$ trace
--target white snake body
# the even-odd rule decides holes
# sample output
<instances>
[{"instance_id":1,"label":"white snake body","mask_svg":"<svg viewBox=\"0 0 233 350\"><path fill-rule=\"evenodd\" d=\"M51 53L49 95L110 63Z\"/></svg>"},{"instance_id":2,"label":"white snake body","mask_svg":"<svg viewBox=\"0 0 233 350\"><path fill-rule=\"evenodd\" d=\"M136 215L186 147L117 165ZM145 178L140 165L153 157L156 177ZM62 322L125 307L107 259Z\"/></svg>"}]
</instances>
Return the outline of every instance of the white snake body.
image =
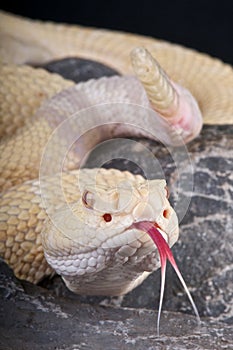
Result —
<instances>
[{"instance_id":1,"label":"white snake body","mask_svg":"<svg viewBox=\"0 0 233 350\"><path fill-rule=\"evenodd\" d=\"M147 221L157 225L171 247L178 238L178 220L168 201L165 180L146 180L142 177L116 170L92 169L76 170L86 153L99 142L111 136L127 135L153 137L150 133L152 126L150 117L152 104L158 112L167 118L183 104L176 98L183 94L182 89L173 97L176 84L165 85L166 77L163 73L157 77L153 62L149 61L153 79L146 81L140 67L137 71L143 86L134 77L119 77L107 78L76 85L53 74L19 64L45 62L55 58L74 56L85 57L98 60L115 68L122 73L132 74L128 53L136 46L142 45L148 48L161 62L172 78L191 90L197 100L206 123L233 123L232 107L229 103L232 97L233 74L230 67L201 54L149 38L120 33L35 22L1 13L0 29L1 41L0 51L1 63L1 86L0 91L2 100L1 119L1 185L2 189L0 213L0 253L14 270L16 276L36 283L45 276L52 274L54 269L61 275L69 289L78 293L92 294L121 295L130 291L140 283L154 270L160 266L157 249L149 236L137 227L137 223ZM68 118L78 111L88 110L88 107L107 103L109 116L105 116L104 108L94 111L94 125L99 127L98 132L92 131L68 152L61 176L50 171L38 181L41 157L54 130L67 121L73 132L67 132L66 125L57 136L52 146L53 158L47 150L50 169L55 169L65 146L69 146L76 131L82 136L86 129L82 129L82 120L73 126L72 122L78 119ZM194 126L191 135L182 120L178 120L180 130L188 135L186 142L200 132L200 116L198 107L186 93L197 119L188 122ZM159 138L168 143L175 141L174 134L170 134L162 119L156 114ZM132 130L129 124L134 124L134 115L128 107L122 114L122 106L130 106L137 103L141 129ZM166 85L169 97L163 105L163 89L160 97L152 82L159 80L160 87ZM223 89L212 89L217 80ZM202 76L209 80L205 87ZM118 112L118 124L113 124ZM87 123L86 128L90 131L92 125ZM59 190L61 179L63 192Z\"/></svg>"},{"instance_id":2,"label":"white snake body","mask_svg":"<svg viewBox=\"0 0 233 350\"><path fill-rule=\"evenodd\" d=\"M30 281L37 282L46 275L50 275L52 271L45 261L39 232L43 233L43 244L46 251L46 259L55 270L62 275L69 289L79 293L112 295L125 294L141 282L155 269L159 267L158 253L153 243L148 235L130 227L136 222L141 220L156 221L165 232L169 232L169 244L174 244L178 236L178 225L177 218L166 197L167 192L164 180L147 181L140 176L135 176L129 173L116 170L92 169L83 169L63 176L63 189L67 203L76 203L75 210L79 219L70 229L73 234L68 233L72 216L64 213L65 202L59 191L60 178L52 175L42 183L46 191L47 213L55 213L55 223L61 217L62 221L57 224L62 232L62 223L66 226L64 237L56 227L48 223L49 229L47 233L44 223L46 215L41 198L40 182L36 180L28 180L33 173L38 173L42 153L53 128L82 107L90 106L90 95L95 94L92 104L96 101L101 102L101 96L106 94L97 88L103 84L107 91L110 86L117 96L112 95L112 101L130 102L135 99L143 106L148 107L148 101L144 92L132 78L123 81L119 76L106 81L106 79L80 84L57 95L42 107L30 121L30 125L25 125L15 137L5 141L2 147L2 176L6 178L7 171L11 166L8 156L9 151L15 165L18 155L18 145L25 139L25 146L33 147L33 142L37 143L37 153L28 152L25 162L20 158L18 164L19 169L3 183L3 192L1 201L2 215L2 222L9 222L6 227L7 239L3 235L2 244L5 258L19 277ZM128 130L127 124L117 125L111 124L108 117L109 124L106 126L103 121L100 131L95 130L85 139L77 144L77 151L68 153L68 169L76 168L83 157L92 146L109 136L133 133L135 129ZM117 208L117 204L111 209L106 197L107 208L102 208L97 204L96 210L83 206L82 195L89 189L98 197L98 187L112 195L115 190L118 203L120 196L124 196L125 205L121 208ZM69 123L69 133L63 132L63 140L69 142L72 135L76 136L83 133L82 127L83 121L79 116L74 125ZM48 159L52 174L56 172L59 155L61 138L58 143L52 146L53 159ZM112 109L112 119L116 119L116 113L122 111L115 102ZM105 211L111 213L113 219L110 224L103 221ZM17 185L20 170L24 175L25 183ZM78 99L80 90L85 92L84 99ZM130 121L130 108L128 108L126 121ZM12 212L10 223L5 216ZM147 128L143 119L144 135ZM26 211L32 205L33 210ZM162 215L166 211L167 219ZM144 118L147 114L142 110ZM17 202L17 194L21 196ZM133 81L134 89L130 88ZM109 116L110 104L107 110ZM144 187L141 194L140 187ZM16 235L12 228L17 230ZM60 107L65 105L65 109Z\"/></svg>"}]
</instances>

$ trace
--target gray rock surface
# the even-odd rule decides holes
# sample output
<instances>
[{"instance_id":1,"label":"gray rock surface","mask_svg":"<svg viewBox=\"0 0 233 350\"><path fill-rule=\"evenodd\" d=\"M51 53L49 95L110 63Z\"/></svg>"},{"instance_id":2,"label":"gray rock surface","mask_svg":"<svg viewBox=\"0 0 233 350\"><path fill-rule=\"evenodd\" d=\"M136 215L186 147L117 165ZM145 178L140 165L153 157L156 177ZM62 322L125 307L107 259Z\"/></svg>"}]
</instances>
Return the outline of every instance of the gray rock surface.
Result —
<instances>
[{"instance_id":1,"label":"gray rock surface","mask_svg":"<svg viewBox=\"0 0 233 350\"><path fill-rule=\"evenodd\" d=\"M119 73L115 70L100 63L92 60L83 59L74 57L65 58L60 60L55 60L48 63L43 66L42 67L50 72L61 74L64 78L73 80L74 82L78 83L82 81L86 81L90 79L97 79L103 76L109 76L118 75Z\"/></svg>"},{"instance_id":2,"label":"gray rock surface","mask_svg":"<svg viewBox=\"0 0 233 350\"><path fill-rule=\"evenodd\" d=\"M231 326L210 318L203 318L201 326L197 326L195 318L187 314L168 312L164 311L160 331L160 337L156 333L156 311L142 309L101 307L97 305L83 304L73 300L55 296L50 292L37 286L34 286L24 282L20 283L16 280L4 263L1 264L0 285L0 350L7 350L15 349L20 350L75 350L94 349L98 350L109 349L144 349L157 350L170 349L174 350L201 349L219 350L224 349L230 349L233 342L233 336Z\"/></svg>"}]
</instances>

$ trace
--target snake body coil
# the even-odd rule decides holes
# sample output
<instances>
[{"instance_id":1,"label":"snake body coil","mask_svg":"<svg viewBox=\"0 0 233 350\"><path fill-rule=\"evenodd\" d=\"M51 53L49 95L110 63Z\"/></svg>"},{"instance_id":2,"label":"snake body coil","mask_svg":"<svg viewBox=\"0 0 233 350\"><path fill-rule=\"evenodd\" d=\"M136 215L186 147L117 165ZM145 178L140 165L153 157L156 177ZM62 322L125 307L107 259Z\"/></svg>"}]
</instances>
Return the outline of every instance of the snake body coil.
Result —
<instances>
[{"instance_id":1,"label":"snake body coil","mask_svg":"<svg viewBox=\"0 0 233 350\"><path fill-rule=\"evenodd\" d=\"M116 170L92 169L76 170L87 151L99 142L113 136L126 135L151 137L149 112L141 115L144 130L130 130L128 121L133 124L135 116L127 110L127 119L122 118L116 127L113 121L119 110L109 107L112 117L96 131L82 138L80 143L68 152L61 175L49 173L39 181L40 163L46 146L55 130L59 131L52 147L53 157L47 155L52 170L63 151L72 141L72 133L66 131L66 121L77 111L81 111L97 104L126 105L136 103L148 111L155 110L159 132L168 144L178 142L174 133L179 132L187 142L199 133L201 125L200 109L205 123L216 124L233 124L233 118L233 73L231 67L209 57L181 47L153 39L135 35L73 26L36 22L1 12L0 17L0 80L1 117L0 132L2 140L0 145L1 163L0 252L18 277L36 283L56 270L63 278L67 286L75 292L90 294L121 295L133 289L160 265L157 251L150 237L134 226L135 222L148 221L157 225L171 247L178 238L178 220L168 201L165 180L146 181L143 177ZM27 66L26 63L43 63L53 59L75 56L97 60L114 68L124 74L133 74L130 62L130 53L137 45L146 48L133 51L132 59L135 72L139 79L131 77L119 77L105 78L76 85L60 76ZM94 124L106 119L104 113L94 113ZM85 128L78 124L79 134L84 135ZM162 70L152 56L156 57L167 73ZM63 187L62 196L59 191L60 181ZM170 128L165 128L166 120ZM186 89L190 90L196 101ZM43 205L46 199L46 211ZM174 130L170 135L168 129Z\"/></svg>"}]
</instances>

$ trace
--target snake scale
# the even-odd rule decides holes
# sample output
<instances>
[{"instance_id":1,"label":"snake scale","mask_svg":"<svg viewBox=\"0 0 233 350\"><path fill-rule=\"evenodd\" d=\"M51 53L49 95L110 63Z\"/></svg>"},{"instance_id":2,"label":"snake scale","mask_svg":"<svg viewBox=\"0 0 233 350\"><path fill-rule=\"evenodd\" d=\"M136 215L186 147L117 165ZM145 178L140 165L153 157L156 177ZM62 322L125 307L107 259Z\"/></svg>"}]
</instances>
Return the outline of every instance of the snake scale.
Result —
<instances>
[{"instance_id":1,"label":"snake scale","mask_svg":"<svg viewBox=\"0 0 233 350\"><path fill-rule=\"evenodd\" d=\"M87 109L89 105L108 103L138 104L149 110L154 109L158 115L158 133L163 126L159 120L167 120L187 142L199 133L201 127L200 110L205 124L233 124L233 72L230 66L208 56L182 47L148 37L83 27L34 21L1 12L0 17L0 88L1 110L0 130L1 140L0 148L1 159L0 254L12 268L16 276L37 284L42 278L53 274L54 270L62 276L68 288L75 292L89 294L120 295L127 293L143 281L149 274L160 266L158 251L148 234L141 230L140 222L153 222L171 247L178 238L178 222L177 217L168 200L165 180L146 180L141 176L113 169L88 169L76 170L87 150L103 140L120 135L143 136L149 137L150 120L141 120L145 127L141 132L131 130L124 120L116 127L111 118L100 131L90 132L78 148L71 149L66 159L61 177L50 173L43 179L42 190L39 175L41 158L47 143L56 128L77 110ZM98 61L117 70L123 76L92 80L77 85L59 76L28 65L40 64L65 57L80 57ZM63 152L60 147L69 132L63 130L52 146L53 157L48 158L52 168ZM40 192L46 193L46 211ZM133 121L134 116L129 113L127 121ZM177 143L172 136L167 143ZM187 115L187 119L182 119L179 113ZM164 70L157 64L153 57L160 63ZM62 180L62 195L59 189ZM187 90L195 97L196 103ZM127 76L136 74L138 78ZM64 202L70 204L64 207Z\"/></svg>"}]
</instances>

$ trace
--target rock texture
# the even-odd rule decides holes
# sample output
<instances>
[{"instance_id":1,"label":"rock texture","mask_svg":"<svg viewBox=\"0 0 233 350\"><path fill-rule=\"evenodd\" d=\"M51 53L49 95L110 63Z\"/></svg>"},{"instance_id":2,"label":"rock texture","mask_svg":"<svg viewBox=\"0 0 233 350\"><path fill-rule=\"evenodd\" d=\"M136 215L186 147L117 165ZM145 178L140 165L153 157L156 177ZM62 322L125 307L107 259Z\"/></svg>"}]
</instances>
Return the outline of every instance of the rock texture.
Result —
<instances>
[{"instance_id":1,"label":"rock texture","mask_svg":"<svg viewBox=\"0 0 233 350\"><path fill-rule=\"evenodd\" d=\"M75 350L94 349L98 350L109 349L143 349L158 350L169 349L176 350L199 349L208 349L213 350L230 349L233 342L232 330L231 326L214 320L210 318L203 318L200 328L196 324L196 320L192 316L180 313L164 312L161 327L161 333L159 338L156 334L156 312L144 309L138 309L102 307L97 305L83 304L77 301L61 297L56 297L45 289L25 283L19 283L10 272L4 263L1 264L0 285L0 349L9 350L13 349L22 350Z\"/></svg>"},{"instance_id":2,"label":"rock texture","mask_svg":"<svg viewBox=\"0 0 233 350\"><path fill-rule=\"evenodd\" d=\"M109 76L118 75L119 73L111 68L108 67L98 62L90 60L78 58L74 58L66 58L61 60L53 61L48 63L43 66L48 71L62 75L64 78L72 80L77 83L91 79L97 79L103 76Z\"/></svg>"},{"instance_id":3,"label":"rock texture","mask_svg":"<svg viewBox=\"0 0 233 350\"><path fill-rule=\"evenodd\" d=\"M233 126L205 126L199 138L188 145L188 152L193 168L194 189L192 191L181 188L179 194L171 193L171 199L176 207L184 200L192 201L180 225L180 239L173 249L174 255L194 298L202 318L202 326L198 328L189 303L172 269L168 267L165 298L161 323L161 337L156 336L156 322L160 283L160 271L156 271L140 286L126 296L122 301L96 297L76 296L67 290L58 276L44 282L38 287L17 280L3 262L0 267L0 349L115 349L195 349L209 349L216 350L233 348L233 241L232 237L233 225L233 209L232 205L233 195ZM176 181L177 177L175 164L167 149L152 141L140 140L142 144L150 149L162 168L171 188ZM113 143L107 150L113 160L105 164L106 167L126 168L135 173L141 172L140 163L144 169L151 163L150 156L137 146L137 165L129 161L117 159L116 148ZM89 167L104 161L103 149L98 148L88 161ZM183 179L191 174L186 158L179 163ZM113 303L117 304L116 308L100 306ZM151 177L159 176L154 168L150 173ZM120 150L124 155L124 143L120 143ZM132 152L136 145L132 142Z\"/></svg>"}]
</instances>

